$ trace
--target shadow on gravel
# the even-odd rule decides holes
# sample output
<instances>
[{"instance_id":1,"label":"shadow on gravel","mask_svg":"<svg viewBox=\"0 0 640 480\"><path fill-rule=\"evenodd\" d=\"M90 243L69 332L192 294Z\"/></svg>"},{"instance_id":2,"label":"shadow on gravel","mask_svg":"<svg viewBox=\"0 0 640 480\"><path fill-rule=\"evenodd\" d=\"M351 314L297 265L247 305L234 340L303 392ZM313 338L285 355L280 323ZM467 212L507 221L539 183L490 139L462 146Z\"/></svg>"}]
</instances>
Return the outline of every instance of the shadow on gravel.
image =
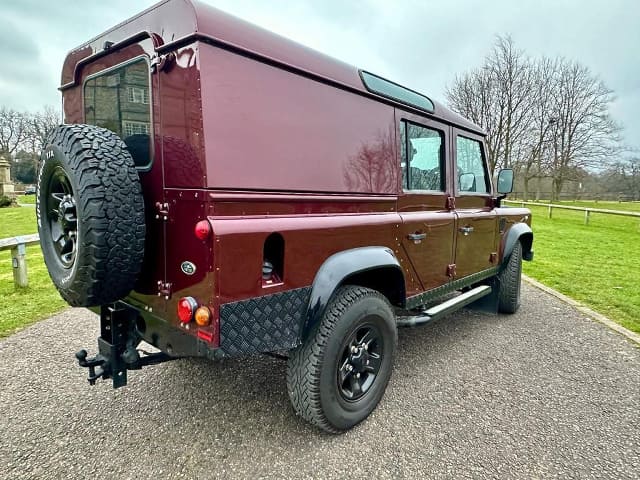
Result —
<instances>
[{"instance_id":1,"label":"shadow on gravel","mask_svg":"<svg viewBox=\"0 0 640 480\"><path fill-rule=\"evenodd\" d=\"M338 437L327 435L297 417L289 402L286 386L286 361L266 356L257 356L215 362L203 359L186 359L166 364L164 369L154 370L152 385L147 384L144 389L152 388L155 397L162 399L153 413L159 423L168 417L176 425L196 419L201 425L202 431L213 437L223 428L245 438L249 427L252 433L266 441L278 442L272 435L276 432L285 432L288 437L283 444L291 445L291 435L297 436L306 443L310 434L330 441ZM447 362L449 352L467 338L472 337L475 329L482 328L480 322L501 322L509 319L503 317L467 312L464 316L456 315L438 323L417 328L400 330L394 371L389 388L380 408L384 408L385 401L400 379L409 378L426 365ZM135 371L130 379L132 387L136 384ZM356 435L362 424L346 435Z\"/></svg>"}]
</instances>

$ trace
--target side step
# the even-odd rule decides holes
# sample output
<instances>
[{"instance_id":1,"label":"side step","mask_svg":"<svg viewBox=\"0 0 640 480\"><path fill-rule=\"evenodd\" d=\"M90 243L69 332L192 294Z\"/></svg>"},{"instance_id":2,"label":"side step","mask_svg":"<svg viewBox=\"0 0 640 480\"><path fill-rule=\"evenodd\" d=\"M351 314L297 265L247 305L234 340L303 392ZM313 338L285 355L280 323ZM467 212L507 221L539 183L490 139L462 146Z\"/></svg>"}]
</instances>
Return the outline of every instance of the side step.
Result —
<instances>
[{"instance_id":1,"label":"side step","mask_svg":"<svg viewBox=\"0 0 640 480\"><path fill-rule=\"evenodd\" d=\"M396 323L398 327L412 327L422 325L441 318L464 307L465 306L492 293L492 287L488 285L482 285L459 295L440 304L434 306L426 310L419 315L414 316L398 317Z\"/></svg>"}]
</instances>

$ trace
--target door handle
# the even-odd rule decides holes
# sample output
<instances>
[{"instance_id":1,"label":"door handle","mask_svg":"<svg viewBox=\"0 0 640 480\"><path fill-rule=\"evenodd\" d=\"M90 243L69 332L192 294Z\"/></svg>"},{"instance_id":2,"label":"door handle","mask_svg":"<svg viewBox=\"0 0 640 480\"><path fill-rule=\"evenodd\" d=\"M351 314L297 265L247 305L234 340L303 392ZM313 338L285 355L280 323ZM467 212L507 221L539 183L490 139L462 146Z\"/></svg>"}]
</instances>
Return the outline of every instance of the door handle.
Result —
<instances>
[{"instance_id":1,"label":"door handle","mask_svg":"<svg viewBox=\"0 0 640 480\"><path fill-rule=\"evenodd\" d=\"M474 231L474 227L470 226L462 226L464 227L460 227L459 230L462 234L466 236L468 235Z\"/></svg>"},{"instance_id":2,"label":"door handle","mask_svg":"<svg viewBox=\"0 0 640 480\"><path fill-rule=\"evenodd\" d=\"M425 233L412 233L407 235L407 238L415 243L419 243L426 238L427 234Z\"/></svg>"}]
</instances>

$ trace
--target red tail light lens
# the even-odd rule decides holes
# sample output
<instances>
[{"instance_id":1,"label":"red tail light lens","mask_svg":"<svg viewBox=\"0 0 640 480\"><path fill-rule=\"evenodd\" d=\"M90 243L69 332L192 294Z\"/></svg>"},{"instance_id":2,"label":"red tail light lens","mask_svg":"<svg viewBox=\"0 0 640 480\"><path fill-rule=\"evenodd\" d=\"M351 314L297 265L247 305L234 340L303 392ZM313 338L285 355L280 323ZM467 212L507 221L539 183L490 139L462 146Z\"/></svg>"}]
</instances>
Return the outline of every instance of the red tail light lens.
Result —
<instances>
[{"instance_id":1,"label":"red tail light lens","mask_svg":"<svg viewBox=\"0 0 640 480\"><path fill-rule=\"evenodd\" d=\"M206 240L210 236L211 232L211 226L208 220L201 220L196 224L195 229L195 234L198 239L202 240Z\"/></svg>"},{"instance_id":2,"label":"red tail light lens","mask_svg":"<svg viewBox=\"0 0 640 480\"><path fill-rule=\"evenodd\" d=\"M188 323L192 320L194 313L198 306L196 300L192 297L184 297L179 300L177 310L178 315L179 319L182 323Z\"/></svg>"}]
</instances>

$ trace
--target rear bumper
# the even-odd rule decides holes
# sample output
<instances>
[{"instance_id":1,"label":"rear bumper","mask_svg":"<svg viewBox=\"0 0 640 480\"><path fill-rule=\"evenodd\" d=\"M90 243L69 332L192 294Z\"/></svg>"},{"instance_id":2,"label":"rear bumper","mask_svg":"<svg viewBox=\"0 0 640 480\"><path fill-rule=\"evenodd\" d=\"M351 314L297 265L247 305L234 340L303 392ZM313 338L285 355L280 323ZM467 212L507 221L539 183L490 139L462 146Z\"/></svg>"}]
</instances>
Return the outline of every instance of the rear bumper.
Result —
<instances>
[{"instance_id":1,"label":"rear bumper","mask_svg":"<svg viewBox=\"0 0 640 480\"><path fill-rule=\"evenodd\" d=\"M127 321L131 326L131 335L137 338L138 342L144 341L172 357L203 357L213 359L218 359L225 356L219 348L213 348L209 343L190 334L170 324L165 320L130 301L117 301L112 307L125 310ZM91 310L101 315L101 323L104 323L102 310L109 307L91 308ZM105 326L101 325L101 332Z\"/></svg>"}]
</instances>

